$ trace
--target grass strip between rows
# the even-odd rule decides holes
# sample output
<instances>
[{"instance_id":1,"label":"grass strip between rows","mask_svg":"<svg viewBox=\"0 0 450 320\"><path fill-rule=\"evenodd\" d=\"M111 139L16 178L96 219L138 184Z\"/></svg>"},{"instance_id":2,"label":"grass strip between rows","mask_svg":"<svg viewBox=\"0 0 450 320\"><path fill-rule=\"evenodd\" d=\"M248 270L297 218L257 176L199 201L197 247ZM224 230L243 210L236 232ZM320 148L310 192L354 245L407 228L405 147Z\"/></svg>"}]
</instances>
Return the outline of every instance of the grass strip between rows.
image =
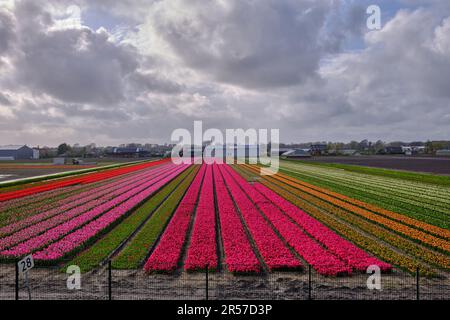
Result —
<instances>
[{"instance_id":1,"label":"grass strip between rows","mask_svg":"<svg viewBox=\"0 0 450 320\"><path fill-rule=\"evenodd\" d=\"M200 167L195 165L195 169L192 169L187 177L176 189L162 204L153 214L143 227L127 245L112 261L112 267L115 269L138 269L147 256L151 248L155 243L159 236L161 234L188 188L195 177Z\"/></svg>"}]
</instances>

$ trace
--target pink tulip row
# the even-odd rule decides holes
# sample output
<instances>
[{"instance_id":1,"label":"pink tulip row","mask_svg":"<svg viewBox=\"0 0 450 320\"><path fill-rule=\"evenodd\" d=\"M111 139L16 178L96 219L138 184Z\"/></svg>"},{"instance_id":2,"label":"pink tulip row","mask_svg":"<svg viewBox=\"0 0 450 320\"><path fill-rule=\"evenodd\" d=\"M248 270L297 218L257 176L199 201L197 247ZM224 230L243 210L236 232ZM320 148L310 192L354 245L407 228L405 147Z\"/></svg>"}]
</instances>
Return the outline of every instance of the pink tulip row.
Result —
<instances>
[{"instance_id":1,"label":"pink tulip row","mask_svg":"<svg viewBox=\"0 0 450 320\"><path fill-rule=\"evenodd\" d=\"M214 179L220 223L223 244L225 257L225 261L229 271L235 273L259 273L261 270L261 266L254 252L245 232L244 227L230 195L227 189L222 176L217 165L214 165Z\"/></svg>"},{"instance_id":2,"label":"pink tulip row","mask_svg":"<svg viewBox=\"0 0 450 320\"><path fill-rule=\"evenodd\" d=\"M29 195L25 198L17 198L0 202L0 212L4 212L8 210L20 210L20 214L30 204L35 204L39 202L52 199L52 198L76 191L82 189L86 190L84 194L95 188L96 189L110 184L120 179L128 178L141 173L141 170L121 176L115 177L94 183L88 186L82 184L59 188ZM55 207L54 203L49 203L39 207L25 210L31 214L37 214ZM56 205L60 205L60 201L69 201L69 197L73 201L82 198L81 193L78 193L58 201Z\"/></svg>"},{"instance_id":3,"label":"pink tulip row","mask_svg":"<svg viewBox=\"0 0 450 320\"><path fill-rule=\"evenodd\" d=\"M195 215L195 220L190 243L187 254L187 258L185 264L185 269L189 271L204 270L207 268L213 270L217 269L218 260L217 255L215 224L215 211L214 192L212 170L212 165L206 165L206 171Z\"/></svg>"},{"instance_id":4,"label":"pink tulip row","mask_svg":"<svg viewBox=\"0 0 450 320\"><path fill-rule=\"evenodd\" d=\"M99 218L89 223L76 231L69 234L65 237L34 254L35 259L44 261L60 259L90 240L107 228L135 207L156 192L186 169L188 165L180 165L175 168L175 170L171 171L161 179L154 183L148 188L138 191L133 192L134 196L125 201Z\"/></svg>"},{"instance_id":5,"label":"pink tulip row","mask_svg":"<svg viewBox=\"0 0 450 320\"><path fill-rule=\"evenodd\" d=\"M296 269L301 268L302 264L290 251L268 223L259 212L254 203L247 197L245 193L232 177L230 173L232 170L226 165L220 165L219 168L228 187L241 213L261 255L264 261L270 270L283 269Z\"/></svg>"},{"instance_id":6,"label":"pink tulip row","mask_svg":"<svg viewBox=\"0 0 450 320\"><path fill-rule=\"evenodd\" d=\"M23 220L29 219L33 222L27 225L29 225L43 219L39 219L43 213L44 218L50 217L48 211L55 210L54 212L58 212L58 207L65 206L64 210L68 210L76 206L93 199L92 194L93 189L97 193L118 184L122 183L123 179L133 180L133 176L143 174L139 172L131 175L126 175L109 179L105 182L95 183L87 187L82 185L75 187L78 189L83 188L85 190L53 203L47 203L40 207L34 206L16 209L14 211L16 216L26 216L30 217ZM0 237L11 233L24 227L25 221L22 220L18 223L14 223L0 229ZM51 201L51 198L47 198L46 201ZM22 200L20 197L18 200ZM73 189L72 191L77 189Z\"/></svg>"},{"instance_id":7,"label":"pink tulip row","mask_svg":"<svg viewBox=\"0 0 450 320\"><path fill-rule=\"evenodd\" d=\"M187 234L191 219L194 212L202 182L206 169L204 164L200 169L177 208L173 216L155 249L143 268L148 272L171 272L176 269L180 260L181 253L186 240Z\"/></svg>"},{"instance_id":8,"label":"pink tulip row","mask_svg":"<svg viewBox=\"0 0 450 320\"><path fill-rule=\"evenodd\" d=\"M75 186L64 187L60 189L54 190L46 191L42 193L34 194L29 196L24 199L13 199L2 202L0 202L0 212L5 212L9 210L16 210L22 207L22 208L34 203L49 199L68 192L75 191L83 187L84 186L78 185L73 185Z\"/></svg>"},{"instance_id":9,"label":"pink tulip row","mask_svg":"<svg viewBox=\"0 0 450 320\"><path fill-rule=\"evenodd\" d=\"M101 205L109 200L122 194L130 190L131 189L143 184L150 178L161 175L167 171L167 169L147 172L131 178L125 179L119 183L115 183L112 187L105 189L98 193L94 190L90 191L90 196L86 197L87 201L86 203L75 201L76 205L68 204L47 212L47 216L51 218L38 222L38 219L27 219L30 220L36 220L35 224L29 226L9 236L0 239L0 250L3 250L8 247L12 246L42 233L49 229L54 227L66 221L68 221L93 208ZM71 206L73 209L69 210ZM26 221L28 224L30 221Z\"/></svg>"},{"instance_id":10,"label":"pink tulip row","mask_svg":"<svg viewBox=\"0 0 450 320\"><path fill-rule=\"evenodd\" d=\"M316 241L312 239L304 232L265 197L261 194L251 185L229 167L227 169L244 191L273 225L278 232L293 249L300 255L319 273L323 275L332 275L351 274L351 269L349 266L323 247Z\"/></svg>"},{"instance_id":11,"label":"pink tulip row","mask_svg":"<svg viewBox=\"0 0 450 320\"><path fill-rule=\"evenodd\" d=\"M142 185L134 188L113 199L94 208L73 219L55 227L37 236L19 244L16 246L4 251L0 252L0 255L7 256L20 256L35 251L56 240L68 233L82 226L93 219L97 218L105 212L117 206L136 194L141 192L148 188L159 181L165 178L167 174L179 173L183 167L172 166L174 167L167 173L163 177L159 176L150 180Z\"/></svg>"},{"instance_id":12,"label":"pink tulip row","mask_svg":"<svg viewBox=\"0 0 450 320\"><path fill-rule=\"evenodd\" d=\"M52 208L51 210L44 211L40 213L6 226L0 229L0 237L4 237L27 227L38 223L61 213L63 213L74 208L79 212L81 208L76 208L84 204L87 208L89 207L88 202L121 188L128 183L137 179L145 179L145 178L155 174L161 174L169 167L158 167L158 170L154 171L146 172L119 180L107 185L104 185L95 189L90 189L82 193L76 197L70 197L60 201L60 206Z\"/></svg>"},{"instance_id":13,"label":"pink tulip row","mask_svg":"<svg viewBox=\"0 0 450 320\"><path fill-rule=\"evenodd\" d=\"M310 235L326 247L331 252L344 261L352 268L357 271L361 271L365 272L370 265L378 265L382 271L390 271L392 266L372 256L348 241L344 239L315 219L311 217L294 205L263 185L258 183L254 185L258 191L269 199L273 203L277 206L288 216L293 220Z\"/></svg>"}]
</instances>

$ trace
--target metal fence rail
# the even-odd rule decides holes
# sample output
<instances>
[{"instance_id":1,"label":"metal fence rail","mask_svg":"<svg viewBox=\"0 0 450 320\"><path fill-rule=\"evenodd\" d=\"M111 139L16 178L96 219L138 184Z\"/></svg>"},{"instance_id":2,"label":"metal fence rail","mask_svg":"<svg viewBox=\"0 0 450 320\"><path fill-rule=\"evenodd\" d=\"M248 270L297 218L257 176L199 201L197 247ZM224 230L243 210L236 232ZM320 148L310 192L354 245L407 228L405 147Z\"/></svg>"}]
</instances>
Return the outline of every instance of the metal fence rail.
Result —
<instances>
[{"instance_id":1,"label":"metal fence rail","mask_svg":"<svg viewBox=\"0 0 450 320\"><path fill-rule=\"evenodd\" d=\"M443 272L434 278L427 278L398 271L381 275L381 290L367 288L368 274L355 274L349 277L326 277L318 274L310 268L301 273L285 272L278 272L259 275L234 275L224 271L191 273L181 272L172 275L160 274L146 274L141 270L112 270L109 262L106 267L80 275L80 289L68 289L67 283L70 275L59 267L34 268L29 272L28 281L32 300L109 300L144 300L228 300L232 299L245 300L412 300L450 300L450 280L448 273ZM14 264L1 264L0 269L0 300L30 299L23 274L16 275Z\"/></svg>"}]
</instances>

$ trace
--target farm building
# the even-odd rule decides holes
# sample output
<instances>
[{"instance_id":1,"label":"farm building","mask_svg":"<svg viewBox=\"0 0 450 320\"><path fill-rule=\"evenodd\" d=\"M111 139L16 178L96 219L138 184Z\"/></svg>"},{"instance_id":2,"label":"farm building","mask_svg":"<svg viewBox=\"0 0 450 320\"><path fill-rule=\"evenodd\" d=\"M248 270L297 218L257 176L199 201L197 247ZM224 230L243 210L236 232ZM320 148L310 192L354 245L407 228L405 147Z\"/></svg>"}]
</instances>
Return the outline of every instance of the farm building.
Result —
<instances>
[{"instance_id":1,"label":"farm building","mask_svg":"<svg viewBox=\"0 0 450 320\"><path fill-rule=\"evenodd\" d=\"M116 157L123 157L136 158L149 156L149 152L144 150L143 148L135 147L114 147L111 153L107 153L111 156Z\"/></svg>"},{"instance_id":2,"label":"farm building","mask_svg":"<svg viewBox=\"0 0 450 320\"><path fill-rule=\"evenodd\" d=\"M360 155L360 154L357 150L353 149L343 149L336 152L339 153L337 154L348 156L353 156Z\"/></svg>"},{"instance_id":3,"label":"farm building","mask_svg":"<svg viewBox=\"0 0 450 320\"><path fill-rule=\"evenodd\" d=\"M25 145L8 145L4 146L0 146L0 159L11 160L20 160L39 159L39 150L34 149L29 147Z\"/></svg>"},{"instance_id":4,"label":"farm building","mask_svg":"<svg viewBox=\"0 0 450 320\"><path fill-rule=\"evenodd\" d=\"M388 146L384 149L384 153L389 154L404 154L404 151L402 147L400 146Z\"/></svg>"},{"instance_id":5,"label":"farm building","mask_svg":"<svg viewBox=\"0 0 450 320\"><path fill-rule=\"evenodd\" d=\"M446 149L441 149L443 150L437 150L436 152L436 156L450 156L450 150Z\"/></svg>"},{"instance_id":6,"label":"farm building","mask_svg":"<svg viewBox=\"0 0 450 320\"><path fill-rule=\"evenodd\" d=\"M285 158L300 158L311 157L311 155L309 151L308 150L300 149L292 149L282 154L282 157Z\"/></svg>"},{"instance_id":7,"label":"farm building","mask_svg":"<svg viewBox=\"0 0 450 320\"><path fill-rule=\"evenodd\" d=\"M314 155L322 155L326 153L327 149L327 144L312 144L310 147L310 153Z\"/></svg>"},{"instance_id":8,"label":"farm building","mask_svg":"<svg viewBox=\"0 0 450 320\"><path fill-rule=\"evenodd\" d=\"M281 148L281 146L278 150L279 152L279 156L281 156L285 153L289 151L291 151L294 149L290 148Z\"/></svg>"}]
</instances>

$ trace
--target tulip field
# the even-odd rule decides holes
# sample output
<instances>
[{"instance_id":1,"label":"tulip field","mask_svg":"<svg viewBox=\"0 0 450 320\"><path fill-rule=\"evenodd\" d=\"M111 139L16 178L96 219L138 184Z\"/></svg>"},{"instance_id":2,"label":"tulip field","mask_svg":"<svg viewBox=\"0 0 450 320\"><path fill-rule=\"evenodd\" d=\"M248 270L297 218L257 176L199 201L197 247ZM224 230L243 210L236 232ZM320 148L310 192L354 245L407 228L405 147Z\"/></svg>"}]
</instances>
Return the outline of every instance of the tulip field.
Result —
<instances>
[{"instance_id":1,"label":"tulip field","mask_svg":"<svg viewBox=\"0 0 450 320\"><path fill-rule=\"evenodd\" d=\"M0 262L7 264L32 253L36 264L42 267L77 265L85 272L101 268L109 260L113 269L137 269L146 274L160 273L169 275L198 273L203 271L259 275L273 272L304 273L310 265L318 275L332 277L365 273L369 266L377 265L383 273L401 272L414 273L418 267L422 274L432 277L439 272L447 272L450 268L450 188L446 186L372 175L291 162L283 162L278 174L259 176L260 168L256 165L230 165L224 164L176 165L167 159L150 162L146 162L33 184L25 184L16 190L0 190Z\"/></svg>"}]
</instances>

